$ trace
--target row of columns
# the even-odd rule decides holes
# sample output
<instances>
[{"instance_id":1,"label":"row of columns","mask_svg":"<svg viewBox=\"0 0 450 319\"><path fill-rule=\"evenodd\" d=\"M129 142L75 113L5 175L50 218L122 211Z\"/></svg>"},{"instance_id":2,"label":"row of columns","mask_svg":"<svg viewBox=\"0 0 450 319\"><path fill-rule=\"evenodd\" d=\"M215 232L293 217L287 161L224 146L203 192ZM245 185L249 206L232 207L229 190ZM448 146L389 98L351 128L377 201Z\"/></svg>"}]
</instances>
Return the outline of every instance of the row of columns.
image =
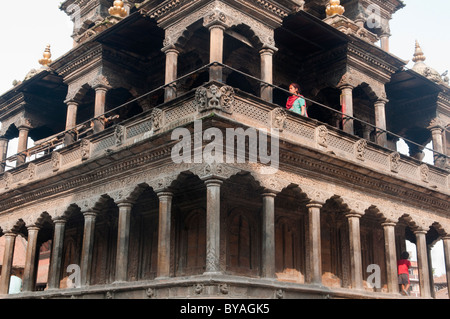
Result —
<instances>
[{"instance_id":1,"label":"row of columns","mask_svg":"<svg viewBox=\"0 0 450 319\"><path fill-rule=\"evenodd\" d=\"M272 102L273 98L273 88L269 85L273 84L273 56L276 51L276 48L268 46L264 46L260 51L261 65L261 81L263 82L261 85L261 98L266 101ZM178 59L180 52L181 51L172 44L162 49L166 56L165 83L165 100L166 102L176 97L176 86ZM224 37L224 32L227 27L218 21L207 26L210 33L210 59L209 63L223 63ZM210 81L223 82L222 66L216 65L211 65L209 72L209 77Z\"/></svg>"},{"instance_id":2,"label":"row of columns","mask_svg":"<svg viewBox=\"0 0 450 319\"><path fill-rule=\"evenodd\" d=\"M220 197L222 179L211 178L204 181L206 188L207 207L206 250L206 267L205 274L220 274ZM275 198L278 192L272 191L262 193L262 269L261 276L265 278L275 278ZM165 278L170 277L170 244L172 202L173 194L168 191L162 191L157 193L159 200L159 224L157 268L157 278ZM322 203L312 201L307 205L308 211L309 256L310 284L322 285L321 232L321 227L320 219ZM118 203L119 211L116 264L116 282L122 282L127 281L131 213L133 202L124 201ZM346 215L349 225L349 234L351 269L351 283L353 289L363 290L363 276L360 235L360 218L364 215L352 211ZM84 211L84 229L80 268L81 272L81 286L89 286L94 243L95 223L97 214L95 210ZM396 223L391 221L382 223L384 231L388 291L392 293L398 293L397 264L395 234ZM54 221L55 227L48 285L48 289L59 289L66 219L60 218ZM37 240L40 227L33 225L28 227L28 241L23 282L23 292L30 292L34 290L37 267L38 244ZM422 297L431 297L427 247L426 242L426 231L416 230L418 266L421 293ZM0 284L0 294L7 294L14 253L15 239L18 234L14 232L5 232L5 246ZM448 282L450 277L450 235L443 238Z\"/></svg>"},{"instance_id":3,"label":"row of columns","mask_svg":"<svg viewBox=\"0 0 450 319\"><path fill-rule=\"evenodd\" d=\"M93 130L95 134L104 130L105 126L104 122L101 117L105 113L106 109L106 95L109 87L102 85L98 85L94 87L95 93L94 119L93 124ZM65 130L69 131L73 129L77 126L77 118L78 108L80 103L74 99L70 99L65 102L67 106L66 126ZM75 132L67 132L65 136L65 145L68 145L74 142L76 138Z\"/></svg>"},{"instance_id":4,"label":"row of columns","mask_svg":"<svg viewBox=\"0 0 450 319\"><path fill-rule=\"evenodd\" d=\"M353 105L353 92L354 86L347 84L340 86L341 94L341 104L343 116L343 131L348 133L354 135L354 122L353 118L354 114ZM383 98L379 98L374 104L375 114L375 126L377 127L376 138L376 143L381 146L387 147L386 120L385 107L388 100Z\"/></svg>"},{"instance_id":5,"label":"row of columns","mask_svg":"<svg viewBox=\"0 0 450 319\"><path fill-rule=\"evenodd\" d=\"M19 133L17 148L17 154L16 165L17 167L25 163L27 157L25 153L28 148L28 137L31 127L26 125L22 125L18 127ZM9 141L7 138L1 137L0 140L0 173L5 172L6 166L5 162L7 157L7 153Z\"/></svg>"}]
</instances>

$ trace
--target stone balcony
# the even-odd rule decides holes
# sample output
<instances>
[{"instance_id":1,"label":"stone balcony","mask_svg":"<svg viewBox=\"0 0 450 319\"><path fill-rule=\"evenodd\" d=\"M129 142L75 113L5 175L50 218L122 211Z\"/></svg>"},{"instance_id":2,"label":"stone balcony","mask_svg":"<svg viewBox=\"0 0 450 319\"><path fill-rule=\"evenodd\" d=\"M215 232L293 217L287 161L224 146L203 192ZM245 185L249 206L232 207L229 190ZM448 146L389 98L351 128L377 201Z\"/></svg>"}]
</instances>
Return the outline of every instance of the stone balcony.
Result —
<instances>
[{"instance_id":1,"label":"stone balcony","mask_svg":"<svg viewBox=\"0 0 450 319\"><path fill-rule=\"evenodd\" d=\"M83 171L92 169L114 160L114 154L122 154L123 149L136 152L132 149L153 139L157 136L212 114L219 117L239 123L246 127L253 127L269 131L277 128L280 139L294 145L299 145L316 153L322 154L321 158L329 162L336 161L359 167L364 174L381 174L392 182L402 184L406 183L449 195L449 172L432 165L426 164L340 130L312 119L303 117L241 91L235 91L228 86L229 95L215 96L210 92L212 86L221 87L221 84L211 82L203 87L211 98L201 100L195 90L188 92L182 96L97 134L86 137L66 147L59 149L0 175L0 197L6 193L20 194L24 186L31 187L36 182L78 175L78 169L83 166ZM13 203L7 206L3 202L0 206L1 210L12 208ZM212 104L210 99L216 99Z\"/></svg>"}]
</instances>

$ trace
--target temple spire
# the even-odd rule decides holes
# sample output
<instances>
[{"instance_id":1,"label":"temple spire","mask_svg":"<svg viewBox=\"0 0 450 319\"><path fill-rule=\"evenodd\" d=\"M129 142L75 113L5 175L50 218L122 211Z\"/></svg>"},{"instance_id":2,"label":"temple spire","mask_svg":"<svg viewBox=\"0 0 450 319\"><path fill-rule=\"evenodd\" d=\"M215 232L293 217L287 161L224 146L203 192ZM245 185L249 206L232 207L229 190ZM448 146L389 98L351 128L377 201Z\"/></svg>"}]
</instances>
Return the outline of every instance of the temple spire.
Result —
<instances>
[{"instance_id":1,"label":"temple spire","mask_svg":"<svg viewBox=\"0 0 450 319\"><path fill-rule=\"evenodd\" d=\"M109 14L112 16L120 17L123 18L127 16L127 11L124 7L124 2L119 0L115 0L117 1L114 1L113 7L109 8Z\"/></svg>"},{"instance_id":2,"label":"temple spire","mask_svg":"<svg viewBox=\"0 0 450 319\"><path fill-rule=\"evenodd\" d=\"M43 54L43 58L39 60L39 64L40 64L45 67L49 66L47 65L51 63L52 63L51 56L50 45L47 45L45 50Z\"/></svg>"},{"instance_id":3,"label":"temple spire","mask_svg":"<svg viewBox=\"0 0 450 319\"><path fill-rule=\"evenodd\" d=\"M345 12L345 8L341 5L340 4L340 0L330 0L326 8L326 13L328 17L337 14L341 15Z\"/></svg>"},{"instance_id":4,"label":"temple spire","mask_svg":"<svg viewBox=\"0 0 450 319\"><path fill-rule=\"evenodd\" d=\"M427 59L426 58L420 46L418 41L416 39L415 50L414 56L412 60L412 61L416 63L419 62L423 62Z\"/></svg>"}]
</instances>

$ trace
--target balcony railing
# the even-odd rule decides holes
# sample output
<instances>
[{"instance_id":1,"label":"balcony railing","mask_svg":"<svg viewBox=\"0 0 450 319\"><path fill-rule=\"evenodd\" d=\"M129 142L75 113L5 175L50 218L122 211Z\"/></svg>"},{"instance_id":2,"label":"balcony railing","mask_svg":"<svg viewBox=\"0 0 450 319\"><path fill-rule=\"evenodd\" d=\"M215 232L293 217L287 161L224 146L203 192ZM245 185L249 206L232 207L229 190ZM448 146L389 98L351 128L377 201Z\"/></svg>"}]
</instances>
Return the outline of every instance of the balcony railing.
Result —
<instances>
[{"instance_id":1,"label":"balcony railing","mask_svg":"<svg viewBox=\"0 0 450 319\"><path fill-rule=\"evenodd\" d=\"M98 134L89 134L92 119L80 124L74 129L62 132L46 139L41 143L26 151L28 158L34 155L35 159L0 175L0 193L19 187L26 183L47 178L58 173L72 168L88 160L96 159L152 137L157 134L167 132L175 128L202 118L208 110L222 117L231 119L249 127L270 130L274 128L279 129L281 139L351 162L371 170L375 170L389 176L410 182L448 194L449 184L449 172L439 168L400 154L354 135L348 134L336 128L312 119L285 110L284 106L275 105L245 92L231 88L220 82L209 82L201 86L201 90L206 90L210 96L214 96L213 88L228 87L231 94L226 106L218 98L219 104L209 109L199 97L199 88L195 88L170 101L111 127ZM181 77L172 83L159 87L136 99L107 112L101 116L109 116L115 111L141 98L172 86L184 78L204 71L213 65L244 74L239 71L222 64L212 63ZM75 132L77 141L64 147L64 135ZM379 132L399 137L393 133L377 128L356 118L351 119L372 126ZM311 101L343 116L342 113L319 103ZM282 88L265 83L273 88L289 94L290 93ZM258 79L245 74L252 80L262 82ZM437 153L437 155L449 160L444 154ZM9 161L16 159L16 155L7 159Z\"/></svg>"}]
</instances>

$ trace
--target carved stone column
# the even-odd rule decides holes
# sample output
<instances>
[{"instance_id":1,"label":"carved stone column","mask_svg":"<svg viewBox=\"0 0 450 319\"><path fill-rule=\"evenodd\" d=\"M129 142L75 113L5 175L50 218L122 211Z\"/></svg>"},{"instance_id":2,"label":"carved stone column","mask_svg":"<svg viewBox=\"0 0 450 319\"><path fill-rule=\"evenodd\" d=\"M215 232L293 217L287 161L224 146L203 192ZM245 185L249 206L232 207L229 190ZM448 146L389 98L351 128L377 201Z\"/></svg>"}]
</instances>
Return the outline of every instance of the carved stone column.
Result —
<instances>
[{"instance_id":1,"label":"carved stone column","mask_svg":"<svg viewBox=\"0 0 450 319\"><path fill-rule=\"evenodd\" d=\"M80 264L81 272L81 286L88 286L90 282L92 261L92 256L94 244L95 225L97 213L93 210L89 210L83 213L84 219L84 228L82 249L81 256L81 266Z\"/></svg>"},{"instance_id":2,"label":"carved stone column","mask_svg":"<svg viewBox=\"0 0 450 319\"><path fill-rule=\"evenodd\" d=\"M78 107L78 103L75 101L71 100L66 102L67 106L66 128L66 130L74 128L76 125L77 111Z\"/></svg>"},{"instance_id":3,"label":"carved stone column","mask_svg":"<svg viewBox=\"0 0 450 319\"><path fill-rule=\"evenodd\" d=\"M207 179L205 182L207 190L207 211L206 240L207 244L206 259L206 270L205 274L216 274L220 273L220 191L223 181L218 179Z\"/></svg>"},{"instance_id":4,"label":"carved stone column","mask_svg":"<svg viewBox=\"0 0 450 319\"><path fill-rule=\"evenodd\" d=\"M210 63L216 62L223 63L223 52L224 30L225 30L224 26L218 24L214 24L209 28L210 32ZM222 82L222 66L210 66L210 81L215 81Z\"/></svg>"},{"instance_id":5,"label":"carved stone column","mask_svg":"<svg viewBox=\"0 0 450 319\"><path fill-rule=\"evenodd\" d=\"M24 153L28 148L28 135L31 128L31 127L24 125L23 125L18 128L19 132L18 146L17 151L18 156L17 157L16 165L17 167L25 163L26 161L26 154Z\"/></svg>"},{"instance_id":6,"label":"carved stone column","mask_svg":"<svg viewBox=\"0 0 450 319\"><path fill-rule=\"evenodd\" d=\"M70 100L71 101L66 101L67 107L66 126L66 130L69 130L75 128L77 123L76 124L77 114L78 104L76 101ZM64 145L68 145L72 144L75 140L76 134L73 132L67 132L65 135Z\"/></svg>"},{"instance_id":7,"label":"carved stone column","mask_svg":"<svg viewBox=\"0 0 450 319\"><path fill-rule=\"evenodd\" d=\"M266 192L262 194L263 201L262 218L262 277L267 278L275 278L275 207L274 203L276 195L274 192Z\"/></svg>"},{"instance_id":8,"label":"carved stone column","mask_svg":"<svg viewBox=\"0 0 450 319\"><path fill-rule=\"evenodd\" d=\"M165 85L169 85L165 89L165 100L166 102L175 98L177 93L176 90L176 83L172 83L177 79L178 60L179 52L174 46L170 45L162 50L166 56L165 79Z\"/></svg>"},{"instance_id":9,"label":"carved stone column","mask_svg":"<svg viewBox=\"0 0 450 319\"><path fill-rule=\"evenodd\" d=\"M268 84L273 84L273 56L276 50L269 48L264 48L260 50L261 62L261 80L266 83L261 83L261 98L266 101L271 102L273 101L273 88Z\"/></svg>"},{"instance_id":10,"label":"carved stone column","mask_svg":"<svg viewBox=\"0 0 450 319\"><path fill-rule=\"evenodd\" d=\"M64 243L65 227L67 220L64 218L54 219L54 226L55 224L51 261L49 274L48 287L50 289L59 289L60 283L60 278L62 262L63 247Z\"/></svg>"},{"instance_id":11,"label":"carved stone column","mask_svg":"<svg viewBox=\"0 0 450 319\"><path fill-rule=\"evenodd\" d=\"M13 262L15 243L16 238L18 233L11 232L7 232L4 234L5 240L5 246L4 250L2 268L0 280L0 295L4 294L8 294L9 288L10 278Z\"/></svg>"},{"instance_id":12,"label":"carved stone column","mask_svg":"<svg viewBox=\"0 0 450 319\"><path fill-rule=\"evenodd\" d=\"M371 140L371 133L373 129L370 125L362 123L362 128L363 138L369 141Z\"/></svg>"},{"instance_id":13,"label":"carved stone column","mask_svg":"<svg viewBox=\"0 0 450 319\"><path fill-rule=\"evenodd\" d=\"M390 50L389 39L391 35L389 31L388 30L384 30L382 34L380 36L380 41L381 47L384 51L389 52Z\"/></svg>"},{"instance_id":14,"label":"carved stone column","mask_svg":"<svg viewBox=\"0 0 450 319\"><path fill-rule=\"evenodd\" d=\"M445 260L446 275L447 281L447 287L449 295L450 295L450 235L446 235L443 239L444 254Z\"/></svg>"},{"instance_id":15,"label":"carved stone column","mask_svg":"<svg viewBox=\"0 0 450 319\"><path fill-rule=\"evenodd\" d=\"M227 21L228 19L224 13L217 10L211 14L204 18L204 27L208 28L210 32L210 63L216 62L223 63L224 30L227 28ZM217 81L222 82L222 66L210 66L210 81Z\"/></svg>"},{"instance_id":16,"label":"carved stone column","mask_svg":"<svg viewBox=\"0 0 450 319\"><path fill-rule=\"evenodd\" d=\"M433 149L436 153L435 152L433 156L434 160L434 164L439 167L443 167L445 164L445 160L441 160L441 158L443 159L440 154L443 154L444 152L443 128L434 121L433 121L430 127L429 128L432 134Z\"/></svg>"},{"instance_id":17,"label":"carved stone column","mask_svg":"<svg viewBox=\"0 0 450 319\"><path fill-rule=\"evenodd\" d=\"M429 272L427 252L426 237L426 230L417 230L413 232L416 236L417 257L418 263L419 281L421 296L427 298L431 298L430 283Z\"/></svg>"},{"instance_id":18,"label":"carved stone column","mask_svg":"<svg viewBox=\"0 0 450 319\"><path fill-rule=\"evenodd\" d=\"M352 212L346 215L349 223L350 254L351 278L352 288L363 290L363 284L362 257L361 252L360 229L360 219L362 216L360 213Z\"/></svg>"},{"instance_id":19,"label":"carved stone column","mask_svg":"<svg viewBox=\"0 0 450 319\"><path fill-rule=\"evenodd\" d=\"M309 263L311 274L310 279L312 284L322 285L322 270L321 247L321 236L320 209L322 208L322 204L314 201L307 205L308 211L308 221L309 250L310 251L309 258Z\"/></svg>"},{"instance_id":20,"label":"carved stone column","mask_svg":"<svg viewBox=\"0 0 450 319\"><path fill-rule=\"evenodd\" d=\"M94 124L94 133L97 133L103 131L105 127L105 123L103 119L101 118L97 118L99 117L105 113L106 98L107 90L108 92L108 87L101 85L99 85L94 88L95 90L95 95Z\"/></svg>"},{"instance_id":21,"label":"carved stone column","mask_svg":"<svg viewBox=\"0 0 450 319\"><path fill-rule=\"evenodd\" d=\"M118 234L117 243L116 266L115 277L115 281L119 282L123 282L127 281L128 267L129 245L130 235L130 231L131 211L133 204L129 202L122 202L117 204L119 208Z\"/></svg>"},{"instance_id":22,"label":"carved stone column","mask_svg":"<svg viewBox=\"0 0 450 319\"><path fill-rule=\"evenodd\" d=\"M37 239L40 227L34 225L28 227L27 249L26 250L25 265L23 279L23 292L30 292L35 290L36 280L37 260L39 252L38 250Z\"/></svg>"},{"instance_id":23,"label":"carved stone column","mask_svg":"<svg viewBox=\"0 0 450 319\"><path fill-rule=\"evenodd\" d=\"M435 288L433 274L432 258L431 251L433 246L431 245L427 245L427 251L428 263L429 277L428 277L430 280L430 293L432 298L435 298Z\"/></svg>"},{"instance_id":24,"label":"carved stone column","mask_svg":"<svg viewBox=\"0 0 450 319\"><path fill-rule=\"evenodd\" d=\"M353 89L353 86L349 85L342 85L340 88L342 93L341 94L341 104L342 110L340 111L344 114L343 117L343 131L344 131L350 134L354 134L354 125L353 120L352 118L348 118L345 116L353 117L353 97L352 93Z\"/></svg>"},{"instance_id":25,"label":"carved stone column","mask_svg":"<svg viewBox=\"0 0 450 319\"><path fill-rule=\"evenodd\" d=\"M377 127L376 142L379 145L383 147L387 147L387 134L385 133L386 129L386 123L385 106L388 101L388 100L380 98L374 103L375 111L375 126ZM377 129L380 129L384 131L380 131Z\"/></svg>"},{"instance_id":26,"label":"carved stone column","mask_svg":"<svg viewBox=\"0 0 450 319\"><path fill-rule=\"evenodd\" d=\"M5 172L6 164L7 152L9 140L7 138L1 137L0 138L0 174L4 172Z\"/></svg>"},{"instance_id":27,"label":"carved stone column","mask_svg":"<svg viewBox=\"0 0 450 319\"><path fill-rule=\"evenodd\" d=\"M385 221L382 225L384 232L385 247L386 269L388 289L389 293L399 293L398 280L397 262L396 249L395 234L395 230L396 222Z\"/></svg>"},{"instance_id":28,"label":"carved stone column","mask_svg":"<svg viewBox=\"0 0 450 319\"><path fill-rule=\"evenodd\" d=\"M166 278L170 277L170 256L171 240L170 242L171 234L171 223L172 201L173 194L170 192L161 192L157 194L159 198L159 223L158 246L157 278Z\"/></svg>"}]
</instances>

